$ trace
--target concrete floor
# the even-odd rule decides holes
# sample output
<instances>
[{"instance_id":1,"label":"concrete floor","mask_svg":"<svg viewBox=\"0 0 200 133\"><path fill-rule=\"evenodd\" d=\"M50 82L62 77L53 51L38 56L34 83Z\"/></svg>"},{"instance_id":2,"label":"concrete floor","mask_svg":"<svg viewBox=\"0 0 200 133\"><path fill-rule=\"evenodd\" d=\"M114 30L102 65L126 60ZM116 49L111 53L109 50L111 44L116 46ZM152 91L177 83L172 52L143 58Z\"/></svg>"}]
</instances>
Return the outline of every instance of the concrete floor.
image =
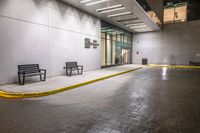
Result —
<instances>
[{"instance_id":1,"label":"concrete floor","mask_svg":"<svg viewBox=\"0 0 200 133\"><path fill-rule=\"evenodd\" d=\"M46 97L22 100L12 100L0 99L0 133L200 133L200 70L148 68L145 68L137 71L126 74L102 81L89 85L54 95Z\"/></svg>"}]
</instances>

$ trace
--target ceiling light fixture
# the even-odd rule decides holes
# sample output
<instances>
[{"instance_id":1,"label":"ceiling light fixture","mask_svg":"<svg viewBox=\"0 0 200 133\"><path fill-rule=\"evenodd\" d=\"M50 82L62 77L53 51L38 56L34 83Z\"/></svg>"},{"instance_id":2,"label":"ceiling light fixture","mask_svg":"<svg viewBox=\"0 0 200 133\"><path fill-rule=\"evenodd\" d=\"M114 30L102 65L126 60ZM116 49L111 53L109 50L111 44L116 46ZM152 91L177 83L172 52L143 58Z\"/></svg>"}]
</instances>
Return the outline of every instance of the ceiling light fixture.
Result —
<instances>
[{"instance_id":1,"label":"ceiling light fixture","mask_svg":"<svg viewBox=\"0 0 200 133\"><path fill-rule=\"evenodd\" d=\"M110 0L100 0L86 4L86 6L94 5L97 4L109 1Z\"/></svg>"},{"instance_id":2,"label":"ceiling light fixture","mask_svg":"<svg viewBox=\"0 0 200 133\"><path fill-rule=\"evenodd\" d=\"M123 12L125 13L121 13L110 15L108 15L109 18L121 16L132 14L131 12Z\"/></svg>"},{"instance_id":3,"label":"ceiling light fixture","mask_svg":"<svg viewBox=\"0 0 200 133\"><path fill-rule=\"evenodd\" d=\"M121 22L134 20L139 20L139 18L131 18L129 19L119 20L116 22Z\"/></svg>"},{"instance_id":4,"label":"ceiling light fixture","mask_svg":"<svg viewBox=\"0 0 200 133\"><path fill-rule=\"evenodd\" d=\"M146 28L150 28L146 25L142 25L138 26L134 26L128 28L133 29Z\"/></svg>"},{"instance_id":5,"label":"ceiling light fixture","mask_svg":"<svg viewBox=\"0 0 200 133\"><path fill-rule=\"evenodd\" d=\"M145 32L154 31L150 28L144 28L146 29L142 28L144 29L134 29L134 31L139 32Z\"/></svg>"},{"instance_id":6,"label":"ceiling light fixture","mask_svg":"<svg viewBox=\"0 0 200 133\"><path fill-rule=\"evenodd\" d=\"M84 0L80 1L80 3L84 3L92 1L93 0Z\"/></svg>"},{"instance_id":7,"label":"ceiling light fixture","mask_svg":"<svg viewBox=\"0 0 200 133\"><path fill-rule=\"evenodd\" d=\"M120 4L118 5L111 6L104 8L98 9L95 11L100 12L106 10L112 9L115 8L122 7L124 6Z\"/></svg>"},{"instance_id":8,"label":"ceiling light fixture","mask_svg":"<svg viewBox=\"0 0 200 133\"><path fill-rule=\"evenodd\" d=\"M128 27L141 25L144 25L144 23L134 23L132 24L127 24L124 26Z\"/></svg>"},{"instance_id":9,"label":"ceiling light fixture","mask_svg":"<svg viewBox=\"0 0 200 133\"><path fill-rule=\"evenodd\" d=\"M140 22L128 23L125 24L125 26L131 24L138 24L143 23L141 20Z\"/></svg>"},{"instance_id":10,"label":"ceiling light fixture","mask_svg":"<svg viewBox=\"0 0 200 133\"><path fill-rule=\"evenodd\" d=\"M125 7L119 7L121 8L117 8L106 10L98 12L100 13L105 13L114 11L121 10L125 9Z\"/></svg>"}]
</instances>

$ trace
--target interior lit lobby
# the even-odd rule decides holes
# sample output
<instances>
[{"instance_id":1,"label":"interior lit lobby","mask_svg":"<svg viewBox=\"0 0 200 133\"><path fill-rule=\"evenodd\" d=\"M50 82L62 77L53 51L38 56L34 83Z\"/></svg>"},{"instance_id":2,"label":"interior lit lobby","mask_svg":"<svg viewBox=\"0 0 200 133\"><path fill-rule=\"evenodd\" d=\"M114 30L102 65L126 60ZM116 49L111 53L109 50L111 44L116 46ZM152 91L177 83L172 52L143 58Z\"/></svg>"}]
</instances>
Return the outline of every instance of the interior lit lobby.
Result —
<instances>
[{"instance_id":1,"label":"interior lit lobby","mask_svg":"<svg viewBox=\"0 0 200 133\"><path fill-rule=\"evenodd\" d=\"M0 0L0 133L200 133L200 12L200 0Z\"/></svg>"}]
</instances>

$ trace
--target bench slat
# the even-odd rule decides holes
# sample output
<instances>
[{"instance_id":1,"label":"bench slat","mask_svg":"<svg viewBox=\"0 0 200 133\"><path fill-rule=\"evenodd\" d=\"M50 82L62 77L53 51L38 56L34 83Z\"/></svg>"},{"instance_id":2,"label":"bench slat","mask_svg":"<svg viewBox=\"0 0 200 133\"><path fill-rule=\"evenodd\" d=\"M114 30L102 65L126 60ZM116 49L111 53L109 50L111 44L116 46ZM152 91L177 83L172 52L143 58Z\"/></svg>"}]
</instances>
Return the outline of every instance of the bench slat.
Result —
<instances>
[{"instance_id":1,"label":"bench slat","mask_svg":"<svg viewBox=\"0 0 200 133\"><path fill-rule=\"evenodd\" d=\"M18 70L19 72L32 73L36 73L40 71L39 68L39 64L28 64L26 65L18 65Z\"/></svg>"},{"instance_id":2,"label":"bench slat","mask_svg":"<svg viewBox=\"0 0 200 133\"><path fill-rule=\"evenodd\" d=\"M78 67L77 62L66 62L66 67L78 68L76 67Z\"/></svg>"}]
</instances>

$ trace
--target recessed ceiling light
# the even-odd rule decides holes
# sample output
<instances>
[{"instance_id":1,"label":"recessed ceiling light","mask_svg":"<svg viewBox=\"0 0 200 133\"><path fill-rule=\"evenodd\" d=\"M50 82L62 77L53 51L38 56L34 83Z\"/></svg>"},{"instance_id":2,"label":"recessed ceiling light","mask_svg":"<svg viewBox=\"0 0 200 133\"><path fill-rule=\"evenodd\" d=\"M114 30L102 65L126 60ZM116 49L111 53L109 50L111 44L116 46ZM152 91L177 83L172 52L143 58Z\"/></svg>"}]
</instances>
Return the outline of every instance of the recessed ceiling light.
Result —
<instances>
[{"instance_id":1,"label":"recessed ceiling light","mask_svg":"<svg viewBox=\"0 0 200 133\"><path fill-rule=\"evenodd\" d=\"M119 10L122 10L126 8L124 7L119 7L121 8L117 8L106 10L98 12L100 13L104 13L111 12Z\"/></svg>"},{"instance_id":2,"label":"recessed ceiling light","mask_svg":"<svg viewBox=\"0 0 200 133\"><path fill-rule=\"evenodd\" d=\"M86 6L94 5L97 4L109 1L110 0L100 0L86 4Z\"/></svg>"},{"instance_id":3,"label":"recessed ceiling light","mask_svg":"<svg viewBox=\"0 0 200 133\"><path fill-rule=\"evenodd\" d=\"M139 32L145 32L154 31L150 28L144 28L142 29L134 29L134 31Z\"/></svg>"},{"instance_id":4,"label":"recessed ceiling light","mask_svg":"<svg viewBox=\"0 0 200 133\"><path fill-rule=\"evenodd\" d=\"M128 23L125 24L125 26L131 24L138 24L143 23L141 20L140 22Z\"/></svg>"},{"instance_id":5,"label":"recessed ceiling light","mask_svg":"<svg viewBox=\"0 0 200 133\"><path fill-rule=\"evenodd\" d=\"M106 10L112 9L115 8L122 7L124 6L120 4L118 5L111 6L104 8L98 9L95 11L100 12Z\"/></svg>"},{"instance_id":6,"label":"recessed ceiling light","mask_svg":"<svg viewBox=\"0 0 200 133\"><path fill-rule=\"evenodd\" d=\"M131 24L127 24L124 26L128 27L140 25L143 25L145 23L133 23Z\"/></svg>"},{"instance_id":7,"label":"recessed ceiling light","mask_svg":"<svg viewBox=\"0 0 200 133\"><path fill-rule=\"evenodd\" d=\"M118 22L121 22L134 20L138 20L140 18L130 18L130 19L118 20Z\"/></svg>"},{"instance_id":8,"label":"recessed ceiling light","mask_svg":"<svg viewBox=\"0 0 200 133\"><path fill-rule=\"evenodd\" d=\"M79 2L81 3L85 3L93 0L83 0Z\"/></svg>"},{"instance_id":9,"label":"recessed ceiling light","mask_svg":"<svg viewBox=\"0 0 200 133\"><path fill-rule=\"evenodd\" d=\"M145 28L150 28L146 25L138 25L140 26L135 26L130 27L128 28L132 29Z\"/></svg>"},{"instance_id":10,"label":"recessed ceiling light","mask_svg":"<svg viewBox=\"0 0 200 133\"><path fill-rule=\"evenodd\" d=\"M110 15L108 15L109 18L121 16L128 15L132 13L130 12L123 12L125 13L121 13Z\"/></svg>"}]
</instances>

